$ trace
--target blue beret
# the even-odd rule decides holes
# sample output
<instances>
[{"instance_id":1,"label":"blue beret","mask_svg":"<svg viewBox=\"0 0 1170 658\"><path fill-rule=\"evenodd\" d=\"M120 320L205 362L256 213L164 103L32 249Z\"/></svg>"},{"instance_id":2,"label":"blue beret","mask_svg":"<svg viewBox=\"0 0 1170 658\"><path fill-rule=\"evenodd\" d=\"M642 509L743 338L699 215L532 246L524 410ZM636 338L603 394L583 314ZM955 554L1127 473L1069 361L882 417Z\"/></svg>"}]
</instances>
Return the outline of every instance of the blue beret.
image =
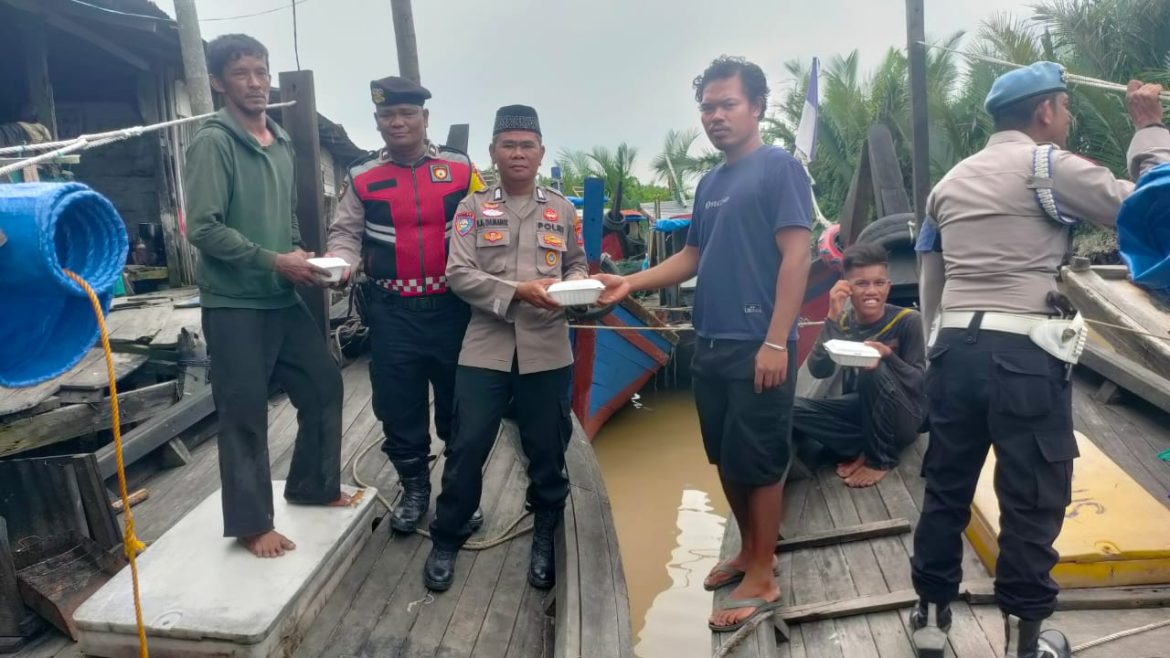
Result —
<instances>
[{"instance_id":1,"label":"blue beret","mask_svg":"<svg viewBox=\"0 0 1170 658\"><path fill-rule=\"evenodd\" d=\"M990 113L1017 102L1039 95L1063 91L1067 91L1064 68L1057 63L1042 61L1020 69L1013 70L998 77L994 82L985 102L985 108Z\"/></svg>"}]
</instances>

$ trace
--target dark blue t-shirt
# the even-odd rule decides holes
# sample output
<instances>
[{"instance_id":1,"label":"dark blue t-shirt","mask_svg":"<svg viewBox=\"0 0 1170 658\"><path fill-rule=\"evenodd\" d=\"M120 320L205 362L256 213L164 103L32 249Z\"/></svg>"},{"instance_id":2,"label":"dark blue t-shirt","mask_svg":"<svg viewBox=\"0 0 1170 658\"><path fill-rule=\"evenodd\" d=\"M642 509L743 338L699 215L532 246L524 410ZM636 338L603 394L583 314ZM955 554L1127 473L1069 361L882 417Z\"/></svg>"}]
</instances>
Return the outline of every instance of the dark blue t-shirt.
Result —
<instances>
[{"instance_id":1,"label":"dark blue t-shirt","mask_svg":"<svg viewBox=\"0 0 1170 658\"><path fill-rule=\"evenodd\" d=\"M694 302L693 323L697 334L703 338L761 341L765 340L774 308L777 280L781 259L775 237L779 230L791 227L811 228L812 216L811 187L807 174L797 160L782 148L765 145L737 162L718 166L702 178L696 190L692 222L686 243L699 249L698 278ZM795 340L797 328L794 324L789 337Z\"/></svg>"}]
</instances>

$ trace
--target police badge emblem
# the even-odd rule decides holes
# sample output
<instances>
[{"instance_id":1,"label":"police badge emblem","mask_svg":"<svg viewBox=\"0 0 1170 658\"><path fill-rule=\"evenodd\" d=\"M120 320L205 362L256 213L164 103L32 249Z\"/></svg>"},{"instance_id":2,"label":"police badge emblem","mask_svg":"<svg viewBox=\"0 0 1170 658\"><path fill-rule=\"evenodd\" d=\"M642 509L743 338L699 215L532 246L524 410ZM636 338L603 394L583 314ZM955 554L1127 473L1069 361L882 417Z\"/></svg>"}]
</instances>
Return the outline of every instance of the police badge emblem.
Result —
<instances>
[{"instance_id":1,"label":"police badge emblem","mask_svg":"<svg viewBox=\"0 0 1170 658\"><path fill-rule=\"evenodd\" d=\"M430 174L432 182L437 183L444 183L450 181L451 176L449 167L445 164L435 164L430 166Z\"/></svg>"}]
</instances>

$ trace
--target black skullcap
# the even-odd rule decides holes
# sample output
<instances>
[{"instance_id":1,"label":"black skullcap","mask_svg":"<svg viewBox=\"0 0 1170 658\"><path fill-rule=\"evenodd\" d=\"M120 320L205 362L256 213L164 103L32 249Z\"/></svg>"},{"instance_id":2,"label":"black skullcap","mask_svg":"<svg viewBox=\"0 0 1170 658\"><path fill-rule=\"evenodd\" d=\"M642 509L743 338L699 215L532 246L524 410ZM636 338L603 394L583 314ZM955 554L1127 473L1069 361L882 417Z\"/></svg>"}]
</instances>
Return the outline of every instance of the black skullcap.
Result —
<instances>
[{"instance_id":1,"label":"black skullcap","mask_svg":"<svg viewBox=\"0 0 1170 658\"><path fill-rule=\"evenodd\" d=\"M541 135L538 117L535 109L529 106L521 105L510 105L499 108L496 115L493 136L505 131L529 131Z\"/></svg>"},{"instance_id":2,"label":"black skullcap","mask_svg":"<svg viewBox=\"0 0 1170 658\"><path fill-rule=\"evenodd\" d=\"M423 105L426 99L431 97L429 90L414 82L405 78L393 76L370 82L372 101L378 106L384 106L402 104Z\"/></svg>"}]
</instances>

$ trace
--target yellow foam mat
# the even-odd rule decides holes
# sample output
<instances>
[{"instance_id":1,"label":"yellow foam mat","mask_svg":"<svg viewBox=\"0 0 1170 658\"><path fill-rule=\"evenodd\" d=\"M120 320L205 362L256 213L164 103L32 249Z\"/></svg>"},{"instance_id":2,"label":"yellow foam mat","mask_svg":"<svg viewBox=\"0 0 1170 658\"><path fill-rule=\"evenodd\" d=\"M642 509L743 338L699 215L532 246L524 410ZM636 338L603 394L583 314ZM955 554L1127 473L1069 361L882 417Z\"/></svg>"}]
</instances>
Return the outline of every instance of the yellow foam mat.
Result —
<instances>
[{"instance_id":1,"label":"yellow foam mat","mask_svg":"<svg viewBox=\"0 0 1170 658\"><path fill-rule=\"evenodd\" d=\"M1061 558L1051 574L1063 588L1170 584L1170 510L1132 478L1082 434L1076 432L1081 457L1075 461L1071 503L1067 509L1062 532L1054 544ZM995 458L993 450L983 468L973 504L972 518L966 533L985 566L993 573L999 550L997 540L1000 527L998 503L993 484Z\"/></svg>"}]
</instances>

